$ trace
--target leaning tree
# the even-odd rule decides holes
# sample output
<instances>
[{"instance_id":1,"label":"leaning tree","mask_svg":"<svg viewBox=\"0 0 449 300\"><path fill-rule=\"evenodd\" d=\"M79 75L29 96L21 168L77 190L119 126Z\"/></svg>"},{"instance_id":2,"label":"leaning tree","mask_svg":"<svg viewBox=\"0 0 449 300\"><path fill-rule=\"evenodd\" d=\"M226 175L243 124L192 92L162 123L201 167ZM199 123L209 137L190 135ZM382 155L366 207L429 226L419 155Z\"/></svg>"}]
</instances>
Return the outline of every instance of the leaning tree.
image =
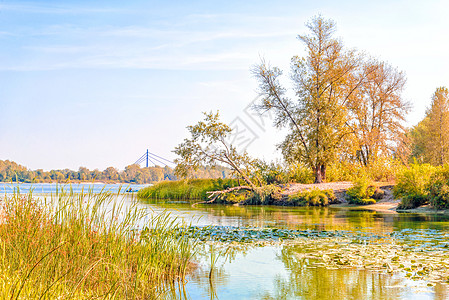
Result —
<instances>
[{"instance_id":1,"label":"leaning tree","mask_svg":"<svg viewBox=\"0 0 449 300\"><path fill-rule=\"evenodd\" d=\"M242 185L230 188L223 191L215 191L208 193L212 203L219 195L239 190L254 190L257 185L252 176L253 171L254 162L245 151L239 152L236 147L229 142L230 138L233 133L231 127L219 120L219 113L204 113L205 119L192 126L187 127L190 133L191 137L184 140L181 144L176 147L174 151L180 158L175 160L176 166L175 171L176 175L183 177L187 177L191 171L196 171L199 167L207 165L212 166L225 166L231 169L236 177L243 180L246 185Z\"/></svg>"}]
</instances>

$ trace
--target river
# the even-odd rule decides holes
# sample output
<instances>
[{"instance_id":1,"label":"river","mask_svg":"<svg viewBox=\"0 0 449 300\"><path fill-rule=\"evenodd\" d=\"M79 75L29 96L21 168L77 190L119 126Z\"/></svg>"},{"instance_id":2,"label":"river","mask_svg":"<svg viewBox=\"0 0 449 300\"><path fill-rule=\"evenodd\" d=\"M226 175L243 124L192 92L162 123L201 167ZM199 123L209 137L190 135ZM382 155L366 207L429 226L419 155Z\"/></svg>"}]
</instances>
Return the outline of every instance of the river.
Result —
<instances>
[{"instance_id":1,"label":"river","mask_svg":"<svg viewBox=\"0 0 449 300\"><path fill-rule=\"evenodd\" d=\"M202 243L205 247L200 249L196 258L197 263L185 286L184 297L190 299L399 299L449 299L449 291L447 283L430 278L418 278L406 274L418 272L403 270L389 273L386 268L372 268L331 265L325 265L308 256L310 250L304 250L304 241L319 244L323 241L333 244L335 232L339 235L332 249L366 249L371 242L363 239L361 243L346 243L341 239L341 235L359 239L372 235L389 238L378 245L376 253L392 251L391 242L407 246L408 255L432 258L437 253L442 257L449 257L449 215L431 215L386 213L360 209L342 208L310 208L288 207L203 205L192 206L188 201L150 201L141 204L156 213L168 210L173 216L194 226L204 226L213 225L219 228L241 228L255 230L270 230L303 231L331 236L325 239L318 237L298 239L299 243L294 240L274 241L266 243ZM45 191L55 191L55 185L45 186L39 185L34 188L34 192ZM109 187L96 185L92 188L96 192ZM123 201L130 201L131 196L125 196ZM211 253L220 253L215 260ZM133 190L142 187L130 185ZM369 261L374 255L363 258ZM20 186L21 191L26 191L25 186ZM115 192L120 188L115 186Z\"/></svg>"},{"instance_id":2,"label":"river","mask_svg":"<svg viewBox=\"0 0 449 300\"><path fill-rule=\"evenodd\" d=\"M326 266L315 266L308 264L306 260L300 258L303 253L292 240L259 246L248 244L233 248L232 253L226 259L222 257L216 262L211 281L208 276L211 264L206 257L191 277L186 286L186 292L190 299L411 299L449 299L448 284L418 279L410 279L406 277L406 271L389 273L382 270L369 270L357 268L330 268ZM449 242L447 235L449 231L449 216L439 215L401 214L346 208L308 208L290 207L206 205L192 207L190 203L170 201L170 203L154 201L148 204L156 210L170 209L173 214L186 220L192 224L202 226L211 225L250 228L261 228L299 230L310 230L314 232L342 232L351 236L371 234L394 237L398 242L422 245L435 238L438 245Z\"/></svg>"}]
</instances>

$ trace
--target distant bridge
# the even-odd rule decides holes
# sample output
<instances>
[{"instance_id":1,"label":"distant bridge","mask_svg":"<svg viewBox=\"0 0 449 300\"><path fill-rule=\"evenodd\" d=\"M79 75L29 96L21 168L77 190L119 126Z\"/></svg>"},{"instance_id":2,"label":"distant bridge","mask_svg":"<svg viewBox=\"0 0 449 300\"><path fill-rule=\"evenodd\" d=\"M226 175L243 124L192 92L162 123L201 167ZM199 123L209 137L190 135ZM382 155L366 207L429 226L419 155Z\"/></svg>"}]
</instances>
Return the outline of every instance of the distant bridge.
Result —
<instances>
[{"instance_id":1,"label":"distant bridge","mask_svg":"<svg viewBox=\"0 0 449 300\"><path fill-rule=\"evenodd\" d=\"M136 164L140 166L143 162L145 162L145 166L148 167L150 162L156 167L156 163L153 161L156 161L165 166L172 167L176 165L175 163L169 160L150 152L149 152L148 148L147 151L133 164Z\"/></svg>"}]
</instances>

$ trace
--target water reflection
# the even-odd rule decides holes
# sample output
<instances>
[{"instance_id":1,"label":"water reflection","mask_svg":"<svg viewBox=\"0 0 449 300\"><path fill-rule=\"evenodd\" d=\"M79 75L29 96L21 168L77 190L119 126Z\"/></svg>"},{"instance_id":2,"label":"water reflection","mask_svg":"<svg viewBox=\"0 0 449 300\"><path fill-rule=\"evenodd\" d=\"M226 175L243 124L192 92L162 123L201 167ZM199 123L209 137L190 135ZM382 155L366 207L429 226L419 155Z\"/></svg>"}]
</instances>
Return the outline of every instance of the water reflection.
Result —
<instances>
[{"instance_id":1,"label":"water reflection","mask_svg":"<svg viewBox=\"0 0 449 300\"><path fill-rule=\"evenodd\" d=\"M428 282L408 280L402 273L391 274L355 269L334 269L322 267L314 267L299 255L300 249L294 245L281 244L261 247L249 245L228 250L226 260L221 259L217 262L211 281L209 277L210 265L207 251L198 256L199 266L189 279L185 289L190 299L413 299L445 299L449 297L447 285L438 283L427 287ZM357 232L370 232L378 234L402 233L404 229L416 230L425 229L428 235L431 229L441 233L449 229L449 217L444 215L399 214L385 213L368 210L357 210L345 208L305 208L293 207L227 206L213 205L192 207L189 203L154 203L150 206L161 210L168 209L195 225L208 225L250 227L272 227L292 229L337 230L347 230Z\"/></svg>"},{"instance_id":2,"label":"water reflection","mask_svg":"<svg viewBox=\"0 0 449 300\"><path fill-rule=\"evenodd\" d=\"M247 227L275 227L293 229L340 230L360 230L381 233L386 233L407 228L418 229L426 229L449 230L449 215L401 214L384 213L371 210L357 210L349 208L340 208L328 207L324 208L312 207L286 207L264 206L234 206L212 205L200 205L193 207L188 203L182 203L150 202L150 205L162 209L168 209L172 211L194 225L213 225Z\"/></svg>"},{"instance_id":3,"label":"water reflection","mask_svg":"<svg viewBox=\"0 0 449 300\"><path fill-rule=\"evenodd\" d=\"M414 281L407 279L400 273L394 274L381 273L360 269L335 269L323 267L317 267L301 255L302 249L294 245L278 245L263 247L256 247L248 245L242 248L230 248L230 258L220 261L211 280L209 278L210 265L206 263L207 259L203 260L203 265L196 270L189 279L186 289L189 299L343 299L445 299L449 296L447 285L438 283L434 286L428 286L426 281Z\"/></svg>"}]
</instances>

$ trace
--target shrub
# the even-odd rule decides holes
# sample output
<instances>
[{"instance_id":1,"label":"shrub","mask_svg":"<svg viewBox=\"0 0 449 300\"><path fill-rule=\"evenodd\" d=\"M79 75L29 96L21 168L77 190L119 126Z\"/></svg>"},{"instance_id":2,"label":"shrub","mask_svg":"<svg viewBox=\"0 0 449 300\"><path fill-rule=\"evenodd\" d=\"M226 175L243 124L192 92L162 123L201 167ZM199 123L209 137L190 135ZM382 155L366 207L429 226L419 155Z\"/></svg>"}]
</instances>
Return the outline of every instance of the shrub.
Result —
<instances>
[{"instance_id":1,"label":"shrub","mask_svg":"<svg viewBox=\"0 0 449 300\"><path fill-rule=\"evenodd\" d=\"M289 202L296 206L326 206L335 201L336 199L334 192L331 190L324 190L312 189L314 190L304 191L300 192L289 196Z\"/></svg>"},{"instance_id":2,"label":"shrub","mask_svg":"<svg viewBox=\"0 0 449 300\"><path fill-rule=\"evenodd\" d=\"M430 181L427 187L427 191L429 194L429 202L434 208L439 209L449 209L449 165L445 165L444 167L438 168L432 176Z\"/></svg>"},{"instance_id":3,"label":"shrub","mask_svg":"<svg viewBox=\"0 0 449 300\"><path fill-rule=\"evenodd\" d=\"M371 184L373 183L365 176L354 181L354 186L348 189L346 193L346 197L349 203L361 205L372 204L376 203L376 201L373 197L377 188Z\"/></svg>"},{"instance_id":4,"label":"shrub","mask_svg":"<svg viewBox=\"0 0 449 300\"><path fill-rule=\"evenodd\" d=\"M266 185L261 187L257 187L249 196L245 202L245 204L252 205L260 205L262 204L267 205L272 204L277 201L280 201L282 198L281 192L281 188L277 186L273 185Z\"/></svg>"},{"instance_id":5,"label":"shrub","mask_svg":"<svg viewBox=\"0 0 449 300\"><path fill-rule=\"evenodd\" d=\"M372 162L367 167L356 162L346 162L344 161L331 164L327 167L326 178L327 182L340 181L354 181L361 177L367 177L376 181L391 181L395 179L397 170L401 168L402 165L400 161L389 158L384 158L380 157Z\"/></svg>"},{"instance_id":6,"label":"shrub","mask_svg":"<svg viewBox=\"0 0 449 300\"><path fill-rule=\"evenodd\" d=\"M296 163L297 164L292 164L288 166L287 172L287 176L288 182L293 182L306 184L313 183L314 181L314 176L312 170L302 164Z\"/></svg>"},{"instance_id":7,"label":"shrub","mask_svg":"<svg viewBox=\"0 0 449 300\"><path fill-rule=\"evenodd\" d=\"M366 172L371 179L375 181L382 181L386 182L394 180L396 177L397 171L403 167L403 164L398 160L387 157L379 157L379 158L370 163L366 168Z\"/></svg>"},{"instance_id":8,"label":"shrub","mask_svg":"<svg viewBox=\"0 0 449 300\"><path fill-rule=\"evenodd\" d=\"M260 160L256 162L256 170L254 174L253 174L261 184L271 185L272 184L284 184L289 182L306 183L313 183L314 178L312 170L304 165L300 163L293 163L288 165L277 163L268 163Z\"/></svg>"},{"instance_id":9,"label":"shrub","mask_svg":"<svg viewBox=\"0 0 449 300\"><path fill-rule=\"evenodd\" d=\"M404 168L397 173L396 185L393 190L394 196L397 198L402 198L398 208L414 208L423 205L429 201L429 195L428 188L432 175L436 172L438 168L430 165L431 164L413 164L408 168Z\"/></svg>"},{"instance_id":10,"label":"shrub","mask_svg":"<svg viewBox=\"0 0 449 300\"><path fill-rule=\"evenodd\" d=\"M223 204L230 203L239 203L243 201L247 200L251 193L249 191L243 190L239 190L241 191L238 191L227 193L222 196L217 198L216 201L216 203L225 203Z\"/></svg>"},{"instance_id":11,"label":"shrub","mask_svg":"<svg viewBox=\"0 0 449 300\"><path fill-rule=\"evenodd\" d=\"M351 181L357 178L362 176L366 176L366 171L360 164L356 163L343 162L340 162L329 165L327 168L326 175L326 181L330 182L341 181Z\"/></svg>"}]
</instances>

